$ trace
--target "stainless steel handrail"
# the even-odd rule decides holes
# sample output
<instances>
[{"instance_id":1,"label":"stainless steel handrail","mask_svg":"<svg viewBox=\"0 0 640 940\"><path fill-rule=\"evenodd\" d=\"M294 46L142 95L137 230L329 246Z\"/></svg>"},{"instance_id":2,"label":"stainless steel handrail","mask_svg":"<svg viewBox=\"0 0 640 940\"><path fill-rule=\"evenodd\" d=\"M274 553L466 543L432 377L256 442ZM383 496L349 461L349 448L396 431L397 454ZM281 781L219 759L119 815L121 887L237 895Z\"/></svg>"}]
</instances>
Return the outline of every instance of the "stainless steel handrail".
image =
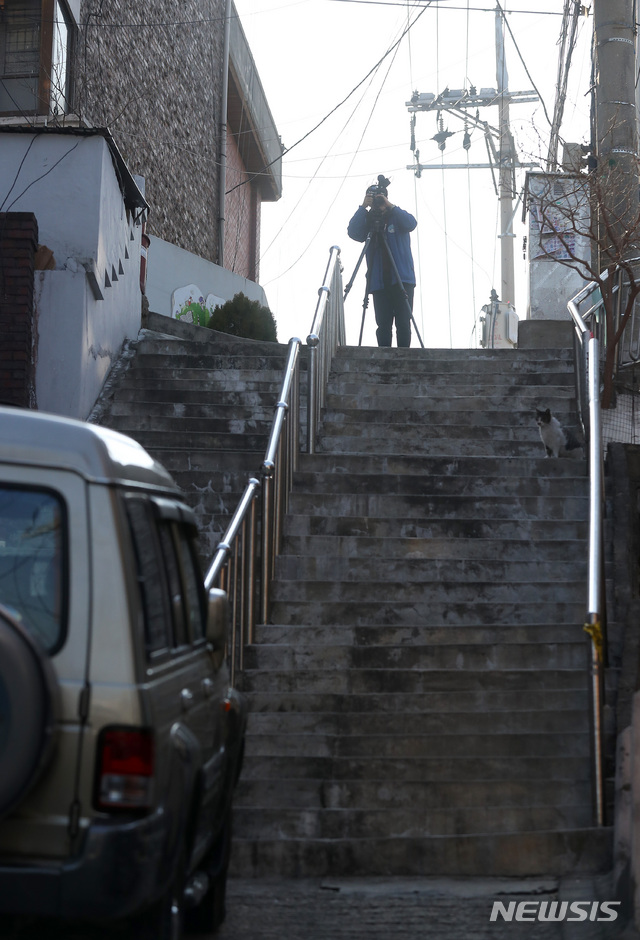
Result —
<instances>
[{"instance_id":1,"label":"stainless steel handrail","mask_svg":"<svg viewBox=\"0 0 640 940\"><path fill-rule=\"evenodd\" d=\"M235 684L236 672L244 669L245 646L254 642L256 616L258 611L263 622L267 622L271 583L274 574L275 560L281 545L283 525L300 453L300 362L301 340L294 336L289 342L286 364L265 456L260 468L260 480L255 477L250 479L205 575L206 590L216 585L226 590L229 597L231 628L228 649L231 682ZM340 249L334 246L331 250L313 320L309 342L308 400L314 404L308 410L309 430L308 442L315 439L320 413L325 401L325 393L332 357L338 345L345 342L340 256Z\"/></svg>"},{"instance_id":2,"label":"stainless steel handrail","mask_svg":"<svg viewBox=\"0 0 640 940\"><path fill-rule=\"evenodd\" d=\"M218 545L212 562L205 575L205 588L209 590L216 583L228 593L230 606L231 634L228 647L231 682L235 682L236 671L244 669L244 647L253 642L256 618L256 575L260 561L260 611L264 622L267 617L270 581L273 575L274 559L280 544L282 521L288 502L288 494L298 457L299 443L299 381L298 366L301 341L295 337L290 340L284 374L264 461L261 466L261 481L251 477L222 540ZM256 501L262 496L260 547L258 554Z\"/></svg>"},{"instance_id":3,"label":"stainless steel handrail","mask_svg":"<svg viewBox=\"0 0 640 940\"><path fill-rule=\"evenodd\" d=\"M213 560L205 575L204 584L207 591L216 584L227 592L230 604L231 635L228 644L228 656L230 663L230 683L235 686L236 668L242 673L244 666L244 650L247 643L252 643L255 624L255 578L257 538L257 523L256 500L260 493L261 485L259 479L251 478L248 483L222 540L218 545Z\"/></svg>"},{"instance_id":4,"label":"stainless steel handrail","mask_svg":"<svg viewBox=\"0 0 640 940\"><path fill-rule=\"evenodd\" d=\"M298 462L299 440L299 374L298 365L301 340L293 337L289 343L289 351L279 400L276 405L275 417L261 471L263 484L262 517L262 564L261 587L261 611L262 623L267 621L270 589L276 556L280 547L284 516L287 510L290 490ZM291 421L284 422L288 415Z\"/></svg>"},{"instance_id":5,"label":"stainless steel handrail","mask_svg":"<svg viewBox=\"0 0 640 940\"><path fill-rule=\"evenodd\" d=\"M341 276L340 247L332 246L322 285L318 292L319 296L310 333L307 338L307 345L309 349L309 377L307 410L307 453L315 454L317 432L322 409L325 403L326 387L333 357L338 346L345 344L344 309Z\"/></svg>"},{"instance_id":6,"label":"stainless steel handrail","mask_svg":"<svg viewBox=\"0 0 640 940\"><path fill-rule=\"evenodd\" d=\"M591 640L592 733L593 743L594 816L598 826L604 825L604 807L602 697L604 674L604 640L603 535L604 496L603 481L603 459L600 406L600 354L598 337L585 323L578 306L599 286L592 282L571 299L567 305L575 327L577 356L575 364L580 397L579 404L589 455L589 522L587 612L584 628ZM590 307L587 316L594 316L599 304Z\"/></svg>"}]
</instances>

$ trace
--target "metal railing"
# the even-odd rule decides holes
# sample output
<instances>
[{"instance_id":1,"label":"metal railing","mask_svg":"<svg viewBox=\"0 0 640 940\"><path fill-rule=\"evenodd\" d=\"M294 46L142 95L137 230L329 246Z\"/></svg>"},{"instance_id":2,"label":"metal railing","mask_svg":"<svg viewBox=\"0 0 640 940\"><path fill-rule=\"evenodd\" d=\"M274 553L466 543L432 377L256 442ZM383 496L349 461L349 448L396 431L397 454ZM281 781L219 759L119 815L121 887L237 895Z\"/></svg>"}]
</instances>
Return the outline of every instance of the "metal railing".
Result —
<instances>
[{"instance_id":1,"label":"metal railing","mask_svg":"<svg viewBox=\"0 0 640 940\"><path fill-rule=\"evenodd\" d=\"M319 297L310 333L307 338L307 345L309 349L309 372L307 438L307 451L311 454L315 453L316 439L321 412L325 402L326 387L333 357L338 346L345 344L345 333L342 282L342 269L340 261L340 249L336 246L332 246L322 286L319 290Z\"/></svg>"},{"instance_id":2,"label":"metal railing","mask_svg":"<svg viewBox=\"0 0 640 940\"><path fill-rule=\"evenodd\" d=\"M576 383L579 411L588 449L589 487L588 593L586 618L584 628L591 638L591 697L593 746L594 814L597 825L604 826L603 739L602 706L605 656L605 611L603 567L603 522L604 510L603 459L600 402L600 330L598 324L603 322L602 311L603 302L597 284L591 282L567 303L575 327Z\"/></svg>"},{"instance_id":3,"label":"metal railing","mask_svg":"<svg viewBox=\"0 0 640 940\"><path fill-rule=\"evenodd\" d=\"M589 324L589 330L599 339L600 355L604 359L607 347L614 339L617 334L627 305L629 285L625 278L625 269L618 267L611 273L605 272L601 275L604 285L611 279L612 315L610 335L604 309L604 303L600 286L595 282L589 283L569 302L581 308L579 315L583 322ZM614 365L615 373L620 369L634 365L640 360L640 303L636 297L622 336L619 341ZM635 257L625 263L625 267L639 268L640 264L640 257Z\"/></svg>"},{"instance_id":4,"label":"metal railing","mask_svg":"<svg viewBox=\"0 0 640 940\"><path fill-rule=\"evenodd\" d=\"M231 628L228 646L228 655L231 684L235 684L237 673L244 670L245 645L253 643L257 615L264 624L267 620L275 560L281 545L283 525L300 453L300 366L301 340L295 336L289 341L287 359L268 444L258 477L251 477L206 573L204 588L219 587L226 591L229 599ZM324 403L331 359L338 345L344 342L340 248L332 247L309 337L308 403L308 430L307 449L312 453L321 409Z\"/></svg>"}]
</instances>

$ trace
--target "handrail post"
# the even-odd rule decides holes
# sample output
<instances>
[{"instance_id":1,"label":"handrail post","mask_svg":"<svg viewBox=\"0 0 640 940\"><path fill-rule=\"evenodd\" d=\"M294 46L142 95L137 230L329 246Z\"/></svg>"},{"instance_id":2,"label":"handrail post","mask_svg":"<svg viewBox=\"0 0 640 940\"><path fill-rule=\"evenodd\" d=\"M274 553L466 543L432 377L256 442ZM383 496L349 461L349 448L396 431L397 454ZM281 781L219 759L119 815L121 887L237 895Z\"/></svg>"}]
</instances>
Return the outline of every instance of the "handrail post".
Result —
<instances>
[{"instance_id":1,"label":"handrail post","mask_svg":"<svg viewBox=\"0 0 640 940\"><path fill-rule=\"evenodd\" d=\"M317 414L318 410L317 399L317 391L319 382L318 371L318 348L319 340L318 336L314 334L310 334L307 339L307 344L309 348L308 381L307 422L307 452L310 454L315 454L315 446L317 430Z\"/></svg>"},{"instance_id":2,"label":"handrail post","mask_svg":"<svg viewBox=\"0 0 640 940\"><path fill-rule=\"evenodd\" d=\"M590 485L588 610L585 628L591 639L591 670L594 797L595 820L598 826L604 826L603 742L602 711L603 668L604 664L604 632L602 620L602 508L603 482L601 440L599 353L598 339L593 335L588 343L589 409L589 467Z\"/></svg>"},{"instance_id":3,"label":"handrail post","mask_svg":"<svg viewBox=\"0 0 640 940\"><path fill-rule=\"evenodd\" d=\"M262 467L262 524L261 567L261 622L266 624L268 616L269 594L271 575L271 559L273 504L273 488L274 466L273 462L264 460Z\"/></svg>"},{"instance_id":4,"label":"handrail post","mask_svg":"<svg viewBox=\"0 0 640 940\"><path fill-rule=\"evenodd\" d=\"M255 592L254 588L255 572L257 533L257 521L256 500L254 499L251 504L250 517L250 531L249 562L247 570L247 610L248 614L247 629L247 642L250 646L254 642L255 624ZM259 481L252 477L251 483L259 486Z\"/></svg>"}]
</instances>

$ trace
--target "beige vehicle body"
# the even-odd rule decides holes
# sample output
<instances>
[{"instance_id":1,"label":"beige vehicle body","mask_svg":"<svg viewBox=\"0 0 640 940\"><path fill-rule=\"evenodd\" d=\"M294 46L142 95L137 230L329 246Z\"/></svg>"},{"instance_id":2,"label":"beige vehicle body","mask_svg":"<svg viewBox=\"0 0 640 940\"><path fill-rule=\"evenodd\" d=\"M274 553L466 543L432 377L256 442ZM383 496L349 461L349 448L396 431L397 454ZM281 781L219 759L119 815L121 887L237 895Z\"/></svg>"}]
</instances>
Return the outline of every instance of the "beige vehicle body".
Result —
<instances>
[{"instance_id":1,"label":"beige vehicle body","mask_svg":"<svg viewBox=\"0 0 640 940\"><path fill-rule=\"evenodd\" d=\"M136 934L171 937L178 936L189 905L208 912L201 926L213 928L220 921L228 859L231 795L240 770L245 720L243 699L229 688L224 656L227 614L223 592L206 597L194 542L195 520L168 473L134 441L112 431L35 412L0 408L0 913L98 921L113 919L131 922Z\"/></svg>"}]
</instances>

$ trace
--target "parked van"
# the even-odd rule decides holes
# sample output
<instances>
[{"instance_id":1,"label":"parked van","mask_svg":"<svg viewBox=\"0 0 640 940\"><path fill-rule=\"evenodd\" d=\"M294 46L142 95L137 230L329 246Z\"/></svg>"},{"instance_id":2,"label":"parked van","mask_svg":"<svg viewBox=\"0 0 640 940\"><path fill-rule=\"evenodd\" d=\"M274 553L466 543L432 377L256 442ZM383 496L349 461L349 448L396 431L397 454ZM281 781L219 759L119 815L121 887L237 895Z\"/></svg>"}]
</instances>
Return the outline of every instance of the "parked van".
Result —
<instances>
[{"instance_id":1,"label":"parked van","mask_svg":"<svg viewBox=\"0 0 640 940\"><path fill-rule=\"evenodd\" d=\"M242 757L246 712L242 697L229 687L225 656L228 622L226 595L216 589L206 596L198 564L195 517L165 469L134 441L114 431L37 412L0 407L0 917L22 915L128 925L132 937L176 940L184 923L211 932L224 917L224 889L229 858L231 800Z\"/></svg>"}]
</instances>

